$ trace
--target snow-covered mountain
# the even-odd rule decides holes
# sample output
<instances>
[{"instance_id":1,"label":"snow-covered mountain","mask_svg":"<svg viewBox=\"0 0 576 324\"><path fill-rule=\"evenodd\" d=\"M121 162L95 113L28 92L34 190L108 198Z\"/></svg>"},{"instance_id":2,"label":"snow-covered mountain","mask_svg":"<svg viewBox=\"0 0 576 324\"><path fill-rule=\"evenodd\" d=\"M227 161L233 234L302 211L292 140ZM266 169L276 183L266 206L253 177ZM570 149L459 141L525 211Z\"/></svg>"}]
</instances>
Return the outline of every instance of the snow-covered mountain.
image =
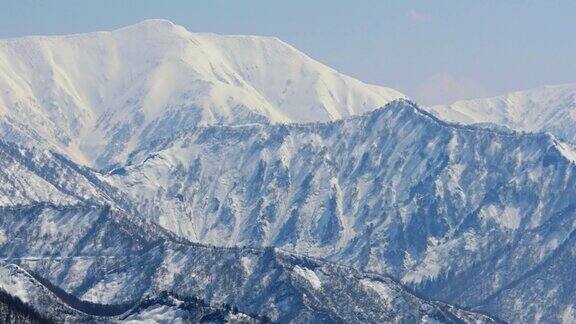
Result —
<instances>
[{"instance_id":1,"label":"snow-covered mountain","mask_svg":"<svg viewBox=\"0 0 576 324\"><path fill-rule=\"evenodd\" d=\"M576 145L576 84L565 84L567 85L547 86L529 90L513 92L502 96L470 100L459 101L449 105L432 106L429 111L446 120L468 124L481 123L489 123L503 126L520 131L533 132L549 132L558 138Z\"/></svg>"},{"instance_id":2,"label":"snow-covered mountain","mask_svg":"<svg viewBox=\"0 0 576 324\"><path fill-rule=\"evenodd\" d=\"M397 101L367 115L334 122L299 125L257 125L238 127L205 127L175 138L159 141L130 157L131 165L113 171L107 178L139 204L140 213L174 233L192 240L215 245L274 245L294 252L323 257L367 270L388 273L426 294L471 307L498 307L494 314L507 320L532 321L539 318L553 320L571 305L572 292L561 297L535 298L554 285L541 285L540 290L528 289L516 292L518 300L529 301L533 308L517 309L512 305L518 301L510 299L486 306L496 295L506 299L509 286L528 280L531 272L549 278L539 270L551 262L560 262L557 256L566 245L571 246L572 234L576 228L576 211L571 203L576 195L576 171L574 151L548 134L524 134L506 130L450 124L438 119L408 101Z\"/></svg>"},{"instance_id":3,"label":"snow-covered mountain","mask_svg":"<svg viewBox=\"0 0 576 324\"><path fill-rule=\"evenodd\" d=\"M155 139L166 137L202 124L232 124L321 121L333 120L365 112L404 95L392 89L365 84L323 65L276 38L252 36L224 36L213 34L190 33L182 27L165 20L148 20L138 24L112 31L65 36L33 37L0 40L0 132L4 140L44 146L66 154L76 162L101 168L121 162L132 149Z\"/></svg>"}]
</instances>

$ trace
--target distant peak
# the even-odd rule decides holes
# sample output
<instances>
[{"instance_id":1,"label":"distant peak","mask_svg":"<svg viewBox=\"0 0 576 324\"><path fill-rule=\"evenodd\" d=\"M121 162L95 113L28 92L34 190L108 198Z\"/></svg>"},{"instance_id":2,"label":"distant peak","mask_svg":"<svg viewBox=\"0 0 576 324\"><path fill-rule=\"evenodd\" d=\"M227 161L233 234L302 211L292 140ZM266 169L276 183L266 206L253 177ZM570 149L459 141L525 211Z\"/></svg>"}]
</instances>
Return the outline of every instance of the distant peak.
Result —
<instances>
[{"instance_id":1,"label":"distant peak","mask_svg":"<svg viewBox=\"0 0 576 324\"><path fill-rule=\"evenodd\" d=\"M176 26L174 23L169 20L165 19L147 19L133 25L131 25L135 27L138 26L155 27L162 28L172 28Z\"/></svg>"},{"instance_id":2,"label":"distant peak","mask_svg":"<svg viewBox=\"0 0 576 324\"><path fill-rule=\"evenodd\" d=\"M126 26L118 29L115 31L144 31L163 32L167 32L188 33L188 31L182 26L175 24L169 20L163 19L147 19L132 25Z\"/></svg>"}]
</instances>

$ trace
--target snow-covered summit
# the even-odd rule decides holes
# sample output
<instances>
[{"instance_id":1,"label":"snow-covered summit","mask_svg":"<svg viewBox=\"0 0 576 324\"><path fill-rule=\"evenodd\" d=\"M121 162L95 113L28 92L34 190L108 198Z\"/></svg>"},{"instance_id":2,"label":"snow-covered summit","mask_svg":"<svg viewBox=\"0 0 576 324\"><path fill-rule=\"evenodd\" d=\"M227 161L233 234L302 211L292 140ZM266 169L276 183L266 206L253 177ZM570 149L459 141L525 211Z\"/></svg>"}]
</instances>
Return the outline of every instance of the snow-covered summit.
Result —
<instances>
[{"instance_id":1,"label":"snow-covered summit","mask_svg":"<svg viewBox=\"0 0 576 324\"><path fill-rule=\"evenodd\" d=\"M7 140L56 148L81 163L103 168L122 160L131 149L143 143L203 124L229 124L326 121L366 112L404 95L392 89L369 85L342 74L316 61L276 38L253 36L228 36L191 32L166 20L148 20L109 32L98 32L65 36L38 36L0 40L0 133Z\"/></svg>"}]
</instances>

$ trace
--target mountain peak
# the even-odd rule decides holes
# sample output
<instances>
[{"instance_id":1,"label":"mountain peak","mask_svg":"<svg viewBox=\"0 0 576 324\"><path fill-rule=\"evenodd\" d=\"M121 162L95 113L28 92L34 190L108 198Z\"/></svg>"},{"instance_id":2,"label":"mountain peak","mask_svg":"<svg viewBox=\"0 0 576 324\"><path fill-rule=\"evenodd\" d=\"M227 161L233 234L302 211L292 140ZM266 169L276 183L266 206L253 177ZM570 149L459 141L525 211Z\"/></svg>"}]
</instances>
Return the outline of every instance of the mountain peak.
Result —
<instances>
[{"instance_id":1,"label":"mountain peak","mask_svg":"<svg viewBox=\"0 0 576 324\"><path fill-rule=\"evenodd\" d=\"M330 121L368 112L404 95L392 89L365 84L318 62L276 38L255 36L227 36L192 32L167 20L151 19L113 31L65 36L23 39L13 42L4 42L0 49L1 64L0 88L7 90L0 95L0 114L7 116L8 125L0 125L0 135L6 136L7 140L51 148L73 157L76 162L102 167L119 162L134 149L156 139L169 137L176 132L190 129L200 125Z\"/></svg>"},{"instance_id":2,"label":"mountain peak","mask_svg":"<svg viewBox=\"0 0 576 324\"><path fill-rule=\"evenodd\" d=\"M176 34L182 36L187 36L191 34L186 28L180 25L175 24L171 21L166 19L147 19L137 23L119 28L112 31L112 33L132 32L139 33L148 33L164 34L171 33Z\"/></svg>"},{"instance_id":3,"label":"mountain peak","mask_svg":"<svg viewBox=\"0 0 576 324\"><path fill-rule=\"evenodd\" d=\"M177 25L175 24L171 21L167 19L157 18L153 18L151 19L146 19L137 23L132 25L133 26L149 26L161 28L172 28Z\"/></svg>"}]
</instances>

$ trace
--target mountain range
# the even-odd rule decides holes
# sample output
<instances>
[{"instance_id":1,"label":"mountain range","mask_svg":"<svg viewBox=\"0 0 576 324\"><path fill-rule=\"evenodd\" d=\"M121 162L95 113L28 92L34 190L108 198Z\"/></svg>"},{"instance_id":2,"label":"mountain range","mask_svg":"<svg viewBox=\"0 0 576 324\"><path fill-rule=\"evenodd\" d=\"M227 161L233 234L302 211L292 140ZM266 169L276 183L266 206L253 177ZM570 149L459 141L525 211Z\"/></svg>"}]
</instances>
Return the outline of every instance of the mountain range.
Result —
<instances>
[{"instance_id":1,"label":"mountain range","mask_svg":"<svg viewBox=\"0 0 576 324\"><path fill-rule=\"evenodd\" d=\"M440 105L429 108L431 112L443 119L464 124L494 125L506 127L519 131L530 132L547 132L568 143L576 144L576 130L574 126L576 122L576 84L563 84L565 85L546 86L529 90L518 91L495 97L460 101L447 105Z\"/></svg>"},{"instance_id":2,"label":"mountain range","mask_svg":"<svg viewBox=\"0 0 576 324\"><path fill-rule=\"evenodd\" d=\"M575 86L555 86L441 106L421 107L393 89L365 84L327 67L277 39L268 37L197 34L164 20L151 20L109 32L47 37L34 36L0 41L0 243L0 288L53 321L258 322L422 322L426 323L569 322L575 319L576 287L571 279L576 247L576 159L573 120Z\"/></svg>"}]
</instances>

